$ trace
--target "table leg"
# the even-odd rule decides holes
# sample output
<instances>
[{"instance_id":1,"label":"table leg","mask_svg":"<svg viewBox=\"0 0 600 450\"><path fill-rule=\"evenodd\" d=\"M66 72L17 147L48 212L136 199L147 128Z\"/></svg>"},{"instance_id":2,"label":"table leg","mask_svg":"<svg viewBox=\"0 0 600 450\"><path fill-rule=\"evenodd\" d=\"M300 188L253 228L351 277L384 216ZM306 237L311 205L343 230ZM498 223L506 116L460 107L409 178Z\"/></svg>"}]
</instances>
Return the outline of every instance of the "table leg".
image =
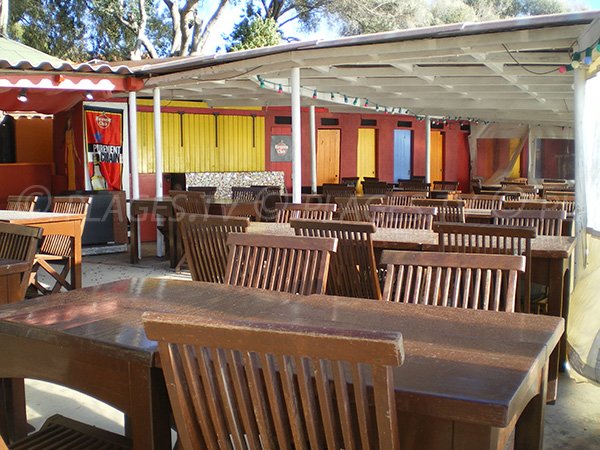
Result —
<instances>
[{"instance_id":1,"label":"table leg","mask_svg":"<svg viewBox=\"0 0 600 450\"><path fill-rule=\"evenodd\" d=\"M139 220L139 213L132 208L131 209L130 234L130 243L129 241L130 249L130 263L135 264L139 262L138 247Z\"/></svg>"},{"instance_id":2,"label":"table leg","mask_svg":"<svg viewBox=\"0 0 600 450\"><path fill-rule=\"evenodd\" d=\"M532 398L521 414L516 424L514 450L524 449L523 450L543 449L543 437L544 417L547 394L548 364L547 362L541 371L539 383L540 388L538 394Z\"/></svg>"},{"instance_id":3,"label":"table leg","mask_svg":"<svg viewBox=\"0 0 600 450\"><path fill-rule=\"evenodd\" d=\"M169 252L170 264L170 268L175 268L178 262L177 239L177 224L173 217L166 216L165 220L169 221L168 234L169 244L170 254Z\"/></svg>"},{"instance_id":4,"label":"table leg","mask_svg":"<svg viewBox=\"0 0 600 450\"><path fill-rule=\"evenodd\" d=\"M6 443L11 443L26 436L28 431L28 427L26 419L26 409L24 383L23 379L17 379L5 378L0 380L0 435Z\"/></svg>"},{"instance_id":5,"label":"table leg","mask_svg":"<svg viewBox=\"0 0 600 450\"><path fill-rule=\"evenodd\" d=\"M82 285L82 232L81 223L73 223L73 238L72 242L73 248L73 258L71 270L71 285L73 289L80 289Z\"/></svg>"}]
</instances>

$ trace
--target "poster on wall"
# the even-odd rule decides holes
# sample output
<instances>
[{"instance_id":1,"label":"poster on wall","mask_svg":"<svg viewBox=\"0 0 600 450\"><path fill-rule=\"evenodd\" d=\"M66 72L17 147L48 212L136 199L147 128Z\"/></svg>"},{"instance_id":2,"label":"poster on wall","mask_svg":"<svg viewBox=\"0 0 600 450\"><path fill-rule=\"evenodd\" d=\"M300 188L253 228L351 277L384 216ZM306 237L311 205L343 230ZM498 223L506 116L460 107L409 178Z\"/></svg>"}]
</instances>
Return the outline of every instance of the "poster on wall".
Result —
<instances>
[{"instance_id":1,"label":"poster on wall","mask_svg":"<svg viewBox=\"0 0 600 450\"><path fill-rule=\"evenodd\" d=\"M93 190L122 190L123 157L123 110L89 108L87 106L84 110L85 115L87 160L88 173Z\"/></svg>"},{"instance_id":2,"label":"poster on wall","mask_svg":"<svg viewBox=\"0 0 600 450\"><path fill-rule=\"evenodd\" d=\"M292 140L290 135L271 135L271 150L270 154L271 158L271 162L292 162Z\"/></svg>"}]
</instances>

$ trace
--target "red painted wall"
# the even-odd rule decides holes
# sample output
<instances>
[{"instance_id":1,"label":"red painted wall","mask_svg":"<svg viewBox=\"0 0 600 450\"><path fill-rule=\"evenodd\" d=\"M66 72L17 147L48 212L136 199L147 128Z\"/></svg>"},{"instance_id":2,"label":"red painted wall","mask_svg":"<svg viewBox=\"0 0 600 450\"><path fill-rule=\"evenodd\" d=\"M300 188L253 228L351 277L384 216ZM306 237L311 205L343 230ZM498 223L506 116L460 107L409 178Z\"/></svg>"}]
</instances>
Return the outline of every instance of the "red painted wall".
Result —
<instances>
[{"instance_id":1,"label":"red painted wall","mask_svg":"<svg viewBox=\"0 0 600 450\"><path fill-rule=\"evenodd\" d=\"M414 176L425 175L425 128L424 121L419 121L410 116L378 114L333 113L324 108L316 110L317 129L340 129L340 178L356 176L356 165L358 134L362 119L377 120L376 126L365 126L364 128L376 128L376 159L377 175L381 181L396 182L393 178L393 161L394 129L400 128L408 129L397 125L398 121L412 122L413 135L413 172ZM458 180L463 191L468 190L470 176L469 167L468 133L461 131L458 123L452 122L445 125L443 131L445 135L444 164L445 180ZM270 143L272 134L287 134L281 132L287 130L291 135L291 126L275 124L275 116L291 116L291 109L286 107L266 108L265 115L266 137L265 170L283 170L285 174L286 187L291 190L291 163L270 163ZM310 186L310 134L308 109L303 109L301 114L302 128L302 186ZM321 125L321 118L338 119L338 125L328 126Z\"/></svg>"},{"instance_id":2,"label":"red painted wall","mask_svg":"<svg viewBox=\"0 0 600 450\"><path fill-rule=\"evenodd\" d=\"M0 184L0 209L5 208L8 195L34 195L36 194L45 195L51 192L53 173L53 167L52 163L11 163L9 164L0 164L0 179L5 181Z\"/></svg>"}]
</instances>

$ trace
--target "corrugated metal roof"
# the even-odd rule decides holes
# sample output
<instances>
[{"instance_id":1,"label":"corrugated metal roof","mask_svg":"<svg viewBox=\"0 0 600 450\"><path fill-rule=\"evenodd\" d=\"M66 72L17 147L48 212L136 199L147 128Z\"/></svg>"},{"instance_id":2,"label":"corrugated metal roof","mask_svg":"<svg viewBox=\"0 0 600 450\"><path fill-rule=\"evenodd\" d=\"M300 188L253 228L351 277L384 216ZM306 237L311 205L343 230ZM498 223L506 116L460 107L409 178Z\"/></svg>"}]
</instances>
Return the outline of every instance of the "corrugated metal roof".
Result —
<instances>
[{"instance_id":1,"label":"corrugated metal roof","mask_svg":"<svg viewBox=\"0 0 600 450\"><path fill-rule=\"evenodd\" d=\"M87 73L120 74L125 75L133 73L128 67L123 65L112 66L103 62L99 63L74 63L63 60L47 54L33 48L7 38L0 36L0 70L5 69L13 69L52 72L80 72Z\"/></svg>"}]
</instances>

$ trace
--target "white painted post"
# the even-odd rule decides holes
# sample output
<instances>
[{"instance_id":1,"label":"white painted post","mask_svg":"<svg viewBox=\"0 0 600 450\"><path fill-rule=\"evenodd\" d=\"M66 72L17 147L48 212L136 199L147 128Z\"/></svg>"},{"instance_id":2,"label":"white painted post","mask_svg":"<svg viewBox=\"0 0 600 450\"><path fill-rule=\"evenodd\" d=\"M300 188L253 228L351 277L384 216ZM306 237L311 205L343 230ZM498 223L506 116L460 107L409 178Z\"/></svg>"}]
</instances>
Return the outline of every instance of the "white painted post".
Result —
<instances>
[{"instance_id":1,"label":"white painted post","mask_svg":"<svg viewBox=\"0 0 600 450\"><path fill-rule=\"evenodd\" d=\"M155 151L155 163L156 197L162 197L163 185L162 181L163 177L162 164L162 141L161 118L161 103L160 88L153 88L153 107L154 129ZM163 234L157 230L156 251L157 257L161 257L165 254L163 250L164 244ZM157 217L157 224L162 226L163 219Z\"/></svg>"},{"instance_id":2,"label":"white painted post","mask_svg":"<svg viewBox=\"0 0 600 450\"><path fill-rule=\"evenodd\" d=\"M131 181L131 196L134 200L139 198L139 174L138 159L137 136L137 117L136 92L129 92L128 108L129 126L129 137L130 159ZM139 232L137 235L137 241L138 258L141 259L141 238Z\"/></svg>"},{"instance_id":3,"label":"white painted post","mask_svg":"<svg viewBox=\"0 0 600 450\"><path fill-rule=\"evenodd\" d=\"M426 183L431 183L431 171L430 167L431 163L431 121L430 116L425 116L425 135L426 133L425 140L426 146L425 171Z\"/></svg>"},{"instance_id":4,"label":"white painted post","mask_svg":"<svg viewBox=\"0 0 600 450\"><path fill-rule=\"evenodd\" d=\"M315 106L311 104L310 109L310 144L311 166L311 191L313 194L317 192L317 185L316 162L316 137Z\"/></svg>"},{"instance_id":5,"label":"white painted post","mask_svg":"<svg viewBox=\"0 0 600 450\"><path fill-rule=\"evenodd\" d=\"M298 66L291 69L291 98L292 120L292 203L301 203L301 128L300 88L300 70Z\"/></svg>"},{"instance_id":6,"label":"white painted post","mask_svg":"<svg viewBox=\"0 0 600 450\"><path fill-rule=\"evenodd\" d=\"M579 68L574 71L574 127L575 149L575 199L576 203L575 214L575 235L577 236L580 232L585 230L587 220L585 208L586 204L585 179L585 167L586 163L585 159L584 140L584 120L585 86L586 80L585 73L585 69Z\"/></svg>"}]
</instances>

